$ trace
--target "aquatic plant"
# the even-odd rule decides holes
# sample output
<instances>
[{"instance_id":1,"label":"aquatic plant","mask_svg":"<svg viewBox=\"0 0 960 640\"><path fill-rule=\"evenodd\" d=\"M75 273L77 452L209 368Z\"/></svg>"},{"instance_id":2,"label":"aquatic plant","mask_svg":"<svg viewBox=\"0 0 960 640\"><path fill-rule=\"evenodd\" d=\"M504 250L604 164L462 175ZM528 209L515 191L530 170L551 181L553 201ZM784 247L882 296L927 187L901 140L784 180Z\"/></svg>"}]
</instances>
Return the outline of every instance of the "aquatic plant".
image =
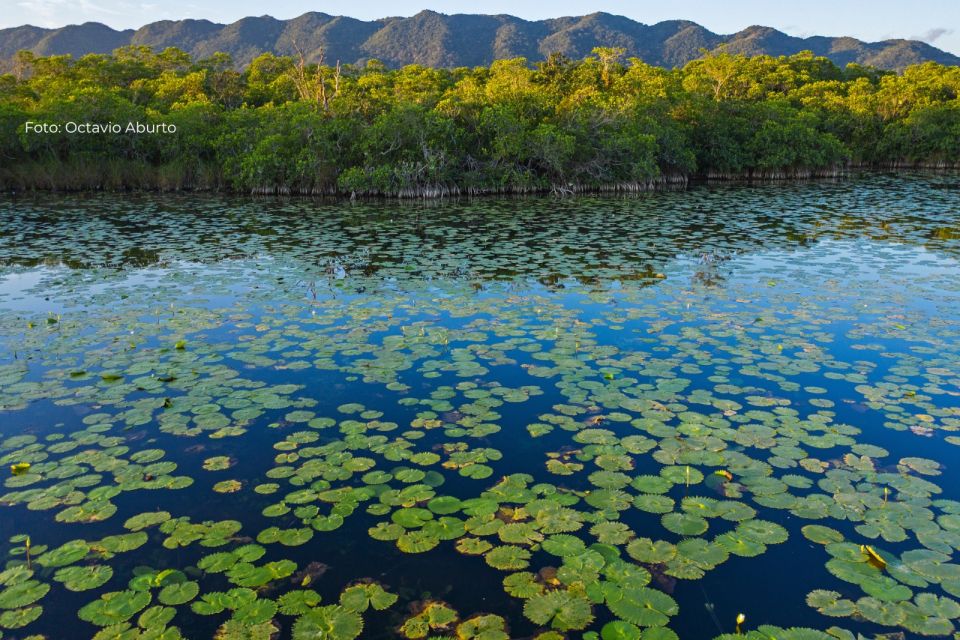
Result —
<instances>
[{"instance_id":1,"label":"aquatic plant","mask_svg":"<svg viewBox=\"0 0 960 640\"><path fill-rule=\"evenodd\" d=\"M0 340L19 355L0 366L0 464L31 466L4 476L0 507L21 532L5 541L0 579L0 627L38 635L67 615L91 637L189 637L202 627L222 638L271 637L280 628L305 638L331 633L346 638L394 624L408 637L504 638L527 633L544 640L582 633L587 640L675 639L678 634L708 634L690 614L690 585L729 563L765 562L777 544L824 573L792 576L805 628L768 628L754 611L739 637L840 638L886 632L949 638L960 618L960 510L946 464L957 440L955 313L951 305L956 249L934 229L953 228L946 178L919 178L899 206L861 203L903 187L882 177L828 187L845 221L820 211L821 192L790 186L777 201L750 191L695 191L659 200L533 202L507 215L484 206L451 205L419 213L428 239L413 234L412 219L380 220L384 208L357 204L348 217L319 203L320 217L296 202L280 208L237 204L228 219L212 217L225 205L191 200L201 213L151 209L164 235L146 231L146 212L103 200L58 213L39 203L0 204L0 264L4 273L40 278L22 297L71 309L47 325L47 309L23 310L9 279L0 280ZM462 606L464 584L494 585L484 612ZM50 245L77 256L78 264L34 266ZM140 246L154 248L155 269L128 263ZM786 207L767 227L740 200L762 211ZM730 253L722 260L688 253L707 246ZM664 201L696 225L657 214ZM206 240L216 226L225 234L223 246ZM441 578L432 569L439 560L455 566ZM730 627L735 610L717 614Z\"/></svg>"}]
</instances>

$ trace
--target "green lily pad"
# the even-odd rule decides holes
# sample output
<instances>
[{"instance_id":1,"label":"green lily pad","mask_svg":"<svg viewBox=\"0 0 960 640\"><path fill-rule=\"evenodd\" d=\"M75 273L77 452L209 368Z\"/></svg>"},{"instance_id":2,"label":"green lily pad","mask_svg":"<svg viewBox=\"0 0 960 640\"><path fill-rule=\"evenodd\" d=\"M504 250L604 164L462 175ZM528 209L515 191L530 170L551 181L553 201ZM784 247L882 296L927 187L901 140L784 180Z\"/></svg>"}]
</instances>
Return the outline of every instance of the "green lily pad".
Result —
<instances>
[{"instance_id":1,"label":"green lily pad","mask_svg":"<svg viewBox=\"0 0 960 640\"><path fill-rule=\"evenodd\" d=\"M195 582L188 581L180 583L168 585L162 588L158 594L158 600L163 604L173 606L183 604L195 598L199 592L199 585Z\"/></svg>"},{"instance_id":2,"label":"green lily pad","mask_svg":"<svg viewBox=\"0 0 960 640\"><path fill-rule=\"evenodd\" d=\"M856 602L857 612L868 621L885 626L897 626L906 619L906 614L904 610L895 603L883 602L872 597L863 597Z\"/></svg>"},{"instance_id":3,"label":"green lily pad","mask_svg":"<svg viewBox=\"0 0 960 640\"><path fill-rule=\"evenodd\" d=\"M464 640L509 640L509 635L506 631L506 622L502 617L495 615L490 614L486 615L478 615L470 618L457 625L456 632L458 638Z\"/></svg>"},{"instance_id":4,"label":"green lily pad","mask_svg":"<svg viewBox=\"0 0 960 640\"><path fill-rule=\"evenodd\" d=\"M359 614L337 605L329 605L314 608L298 617L293 626L293 640L300 640L352 640L360 635L363 629L363 621Z\"/></svg>"},{"instance_id":5,"label":"green lily pad","mask_svg":"<svg viewBox=\"0 0 960 640\"><path fill-rule=\"evenodd\" d=\"M554 628L561 631L585 629L592 621L593 615L590 601L584 597L565 591L559 590L531 596L524 605L524 615L536 624L543 626L549 624Z\"/></svg>"},{"instance_id":6,"label":"green lily pad","mask_svg":"<svg viewBox=\"0 0 960 640\"><path fill-rule=\"evenodd\" d=\"M641 627L659 627L667 625L671 617L677 614L679 610L677 603L665 593L646 587L625 590L611 583L603 586L604 595L609 609L615 615L625 621Z\"/></svg>"},{"instance_id":7,"label":"green lily pad","mask_svg":"<svg viewBox=\"0 0 960 640\"><path fill-rule=\"evenodd\" d=\"M825 526L819 525L807 525L802 528L803 535L809 540L815 543L824 545L836 542L840 542L844 539L842 534L835 530Z\"/></svg>"},{"instance_id":8,"label":"green lily pad","mask_svg":"<svg viewBox=\"0 0 960 640\"><path fill-rule=\"evenodd\" d=\"M114 573L112 567L105 565L95 565L91 566L75 566L58 569L53 578L63 583L64 587L71 591L83 591L98 588L110 580Z\"/></svg>"},{"instance_id":9,"label":"green lily pad","mask_svg":"<svg viewBox=\"0 0 960 640\"><path fill-rule=\"evenodd\" d=\"M152 598L150 592L126 590L128 591L111 592L101 595L100 599L83 606L78 612L80 619L102 627L127 621L148 606Z\"/></svg>"},{"instance_id":10,"label":"green lily pad","mask_svg":"<svg viewBox=\"0 0 960 640\"><path fill-rule=\"evenodd\" d=\"M245 626L252 626L262 624L272 620L278 609L277 603L272 600L260 598L248 603L242 605L236 608L233 615L233 620Z\"/></svg>"},{"instance_id":11,"label":"green lily pad","mask_svg":"<svg viewBox=\"0 0 960 640\"><path fill-rule=\"evenodd\" d=\"M415 531L406 531L397 538L397 547L405 553L424 553L436 547L439 543L439 538L432 534L426 531Z\"/></svg>"},{"instance_id":12,"label":"green lily pad","mask_svg":"<svg viewBox=\"0 0 960 640\"><path fill-rule=\"evenodd\" d=\"M613 621L604 625L600 633L601 640L640 640L641 636L641 631L639 627L630 623L622 621Z\"/></svg>"},{"instance_id":13,"label":"green lily pad","mask_svg":"<svg viewBox=\"0 0 960 640\"><path fill-rule=\"evenodd\" d=\"M352 586L345 590L340 596L340 604L347 609L361 613L365 611L370 607L378 611L386 609L393 605L397 600L398 596L387 591L380 585L376 583L366 583Z\"/></svg>"},{"instance_id":14,"label":"green lily pad","mask_svg":"<svg viewBox=\"0 0 960 640\"><path fill-rule=\"evenodd\" d=\"M522 569L528 566L531 555L527 549L518 546L504 545L492 549L485 554L486 563L492 567L502 570L517 570Z\"/></svg>"},{"instance_id":15,"label":"green lily pad","mask_svg":"<svg viewBox=\"0 0 960 640\"><path fill-rule=\"evenodd\" d=\"M39 619L42 614L43 610L42 606L37 605L29 607L0 611L0 629L18 629L26 626Z\"/></svg>"},{"instance_id":16,"label":"green lily pad","mask_svg":"<svg viewBox=\"0 0 960 640\"><path fill-rule=\"evenodd\" d=\"M289 591L278 598L279 611L285 615L299 615L305 613L318 605L321 601L321 597L317 592L307 589L297 589L299 590Z\"/></svg>"},{"instance_id":17,"label":"green lily pad","mask_svg":"<svg viewBox=\"0 0 960 640\"><path fill-rule=\"evenodd\" d=\"M709 525L706 519L699 516L686 513L668 513L662 517L662 525L668 530L679 535L686 536L697 536L702 534L707 531Z\"/></svg>"},{"instance_id":18,"label":"green lily pad","mask_svg":"<svg viewBox=\"0 0 960 640\"><path fill-rule=\"evenodd\" d=\"M627 552L631 557L640 562L651 564L658 564L665 563L673 559L677 553L676 547L671 543L664 541L654 541L648 538L639 538L630 542L627 547Z\"/></svg>"},{"instance_id":19,"label":"green lily pad","mask_svg":"<svg viewBox=\"0 0 960 640\"><path fill-rule=\"evenodd\" d=\"M47 594L50 589L50 585L36 580L25 580L5 587L0 593L0 609L14 609L24 607L32 604L43 598Z\"/></svg>"}]
</instances>

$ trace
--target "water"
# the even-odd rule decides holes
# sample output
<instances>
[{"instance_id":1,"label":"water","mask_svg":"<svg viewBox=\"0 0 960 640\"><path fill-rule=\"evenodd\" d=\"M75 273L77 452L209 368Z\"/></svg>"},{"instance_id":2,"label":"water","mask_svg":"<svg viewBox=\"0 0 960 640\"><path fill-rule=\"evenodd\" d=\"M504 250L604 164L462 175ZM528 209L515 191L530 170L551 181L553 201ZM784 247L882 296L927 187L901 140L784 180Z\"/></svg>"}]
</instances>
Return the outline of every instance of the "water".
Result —
<instances>
[{"instance_id":1,"label":"water","mask_svg":"<svg viewBox=\"0 0 960 640\"><path fill-rule=\"evenodd\" d=\"M0 499L1 608L6 637L164 637L388 638L400 637L522 638L554 628L574 638L604 630L604 638L649 638L706 638L733 632L738 612L758 638L853 638L855 633L949 636L960 613L958 454L960 422L960 209L954 176L866 176L848 182L707 188L626 198L513 199L417 204L230 199L207 196L48 196L0 200L0 451L5 487ZM340 595L360 581L389 591L368 608L359 588ZM884 561L872 561L859 545L869 545ZM818 631L775 631L765 625Z\"/></svg>"}]
</instances>

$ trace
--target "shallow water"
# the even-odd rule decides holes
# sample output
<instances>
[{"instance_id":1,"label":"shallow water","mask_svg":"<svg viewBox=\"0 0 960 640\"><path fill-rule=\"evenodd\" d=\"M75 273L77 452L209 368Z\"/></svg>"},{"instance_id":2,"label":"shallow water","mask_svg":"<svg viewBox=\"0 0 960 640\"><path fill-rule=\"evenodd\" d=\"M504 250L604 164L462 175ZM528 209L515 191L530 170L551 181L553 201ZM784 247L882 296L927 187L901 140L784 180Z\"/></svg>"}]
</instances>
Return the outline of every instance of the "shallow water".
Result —
<instances>
[{"instance_id":1,"label":"shallow water","mask_svg":"<svg viewBox=\"0 0 960 640\"><path fill-rule=\"evenodd\" d=\"M408 637L521 638L556 630L570 637L647 638L706 638L733 632L738 612L758 638L854 638L856 633L950 636L960 615L960 566L952 562L960 543L960 205L952 176L866 176L849 182L703 188L626 198L512 199L420 204L355 204L181 196L40 197L0 200L0 457L5 486L0 497L0 625L8 636L131 638L240 637L353 638L397 637L402 624ZM340 595L357 581L376 582L391 594L356 605L358 589ZM435 603L432 627L413 618L432 600L457 610L459 622ZM762 625L830 630L782 632Z\"/></svg>"}]
</instances>

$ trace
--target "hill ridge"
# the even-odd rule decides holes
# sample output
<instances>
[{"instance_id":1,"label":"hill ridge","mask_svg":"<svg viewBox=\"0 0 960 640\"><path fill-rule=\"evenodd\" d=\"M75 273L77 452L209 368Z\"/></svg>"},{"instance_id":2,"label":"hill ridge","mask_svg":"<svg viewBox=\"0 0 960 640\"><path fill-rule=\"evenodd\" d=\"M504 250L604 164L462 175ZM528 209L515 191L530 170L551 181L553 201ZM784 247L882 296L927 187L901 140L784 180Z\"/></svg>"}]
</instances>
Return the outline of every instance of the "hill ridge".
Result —
<instances>
[{"instance_id":1,"label":"hill ridge","mask_svg":"<svg viewBox=\"0 0 960 640\"><path fill-rule=\"evenodd\" d=\"M201 59L217 52L229 53L240 67L262 53L293 54L294 43L315 59L323 49L327 60L359 64L377 58L391 68L414 63L433 67L484 66L496 59L525 57L534 62L560 52L572 58L583 58L596 46L624 47L628 57L635 56L650 64L669 67L681 66L701 56L701 50L725 46L731 53L788 55L808 49L841 65L856 63L895 70L928 60L950 65L960 65L960 57L919 41L900 38L868 43L848 36L822 36L796 37L764 25L752 25L734 34L717 34L690 20L669 20L650 25L619 15L603 12L533 21L506 14L445 14L426 9L410 17L388 17L368 21L313 11L284 21L267 15L246 17L226 25L203 19L164 20L153 22L136 29L115 30L97 21L51 29L29 25L0 29L0 61L9 61L19 50L28 49L40 55L107 53L123 45L146 45L159 49L175 46Z\"/></svg>"}]
</instances>

